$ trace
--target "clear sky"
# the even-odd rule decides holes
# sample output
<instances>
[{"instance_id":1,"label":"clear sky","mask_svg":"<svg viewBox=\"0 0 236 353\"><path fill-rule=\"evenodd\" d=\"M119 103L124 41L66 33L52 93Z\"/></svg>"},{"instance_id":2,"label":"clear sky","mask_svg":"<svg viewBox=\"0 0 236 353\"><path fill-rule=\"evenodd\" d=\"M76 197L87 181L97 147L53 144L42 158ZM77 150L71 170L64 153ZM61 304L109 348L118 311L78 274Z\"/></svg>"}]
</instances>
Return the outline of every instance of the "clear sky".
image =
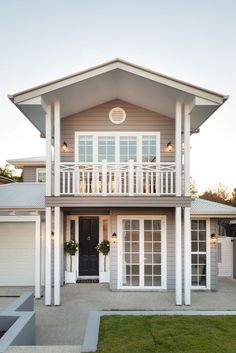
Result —
<instances>
[{"instance_id":1,"label":"clear sky","mask_svg":"<svg viewBox=\"0 0 236 353\"><path fill-rule=\"evenodd\" d=\"M0 166L7 159L40 155L44 155L45 141L39 138L38 132L8 99L6 95L64 76L118 57L157 71L224 94L229 94L230 98L201 128L201 133L191 137L191 175L196 181L200 192L208 186L215 185L221 182L229 186L229 190L236 186L236 0L171 0L162 1L156 0L21 0L0 1Z\"/></svg>"}]
</instances>

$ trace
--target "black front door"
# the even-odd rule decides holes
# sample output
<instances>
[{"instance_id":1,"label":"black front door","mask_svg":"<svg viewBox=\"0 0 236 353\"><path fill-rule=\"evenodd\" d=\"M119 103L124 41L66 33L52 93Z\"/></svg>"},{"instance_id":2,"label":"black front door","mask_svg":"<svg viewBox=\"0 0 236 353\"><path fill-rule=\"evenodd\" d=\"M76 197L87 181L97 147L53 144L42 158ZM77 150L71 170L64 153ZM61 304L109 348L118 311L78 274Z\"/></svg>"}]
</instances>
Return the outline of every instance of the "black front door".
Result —
<instances>
[{"instance_id":1,"label":"black front door","mask_svg":"<svg viewBox=\"0 0 236 353\"><path fill-rule=\"evenodd\" d=\"M96 248L99 242L99 217L80 217L79 220L79 276L94 276L99 275L99 254Z\"/></svg>"}]
</instances>

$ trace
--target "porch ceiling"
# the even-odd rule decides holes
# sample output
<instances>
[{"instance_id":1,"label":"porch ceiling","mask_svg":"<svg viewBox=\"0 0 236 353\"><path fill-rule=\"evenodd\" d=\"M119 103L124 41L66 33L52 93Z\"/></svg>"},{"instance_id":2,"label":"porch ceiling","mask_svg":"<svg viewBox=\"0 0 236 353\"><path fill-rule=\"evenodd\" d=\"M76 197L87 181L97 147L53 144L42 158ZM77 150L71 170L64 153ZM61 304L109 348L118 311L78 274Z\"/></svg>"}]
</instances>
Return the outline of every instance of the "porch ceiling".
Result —
<instances>
[{"instance_id":1,"label":"porch ceiling","mask_svg":"<svg viewBox=\"0 0 236 353\"><path fill-rule=\"evenodd\" d=\"M59 100L61 103L61 117L63 118L114 99L120 99L172 118L175 118L175 105L178 100L191 105L191 129L195 131L227 98L226 96L210 91L192 85L151 71L126 62L119 59L74 75L13 95L10 98L34 125L43 133L45 132L44 115L44 102L50 103Z\"/></svg>"}]
</instances>

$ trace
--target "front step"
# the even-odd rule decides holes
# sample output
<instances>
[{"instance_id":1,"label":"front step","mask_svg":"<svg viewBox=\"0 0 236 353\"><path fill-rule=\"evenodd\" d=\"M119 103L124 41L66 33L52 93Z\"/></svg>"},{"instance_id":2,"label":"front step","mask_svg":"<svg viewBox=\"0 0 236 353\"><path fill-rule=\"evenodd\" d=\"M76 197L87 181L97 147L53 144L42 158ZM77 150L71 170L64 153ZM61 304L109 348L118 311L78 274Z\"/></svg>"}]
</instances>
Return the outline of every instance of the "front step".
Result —
<instances>
[{"instance_id":1,"label":"front step","mask_svg":"<svg viewBox=\"0 0 236 353\"><path fill-rule=\"evenodd\" d=\"M5 353L80 353L81 351L81 346L79 345L53 345L49 346L9 346Z\"/></svg>"}]
</instances>

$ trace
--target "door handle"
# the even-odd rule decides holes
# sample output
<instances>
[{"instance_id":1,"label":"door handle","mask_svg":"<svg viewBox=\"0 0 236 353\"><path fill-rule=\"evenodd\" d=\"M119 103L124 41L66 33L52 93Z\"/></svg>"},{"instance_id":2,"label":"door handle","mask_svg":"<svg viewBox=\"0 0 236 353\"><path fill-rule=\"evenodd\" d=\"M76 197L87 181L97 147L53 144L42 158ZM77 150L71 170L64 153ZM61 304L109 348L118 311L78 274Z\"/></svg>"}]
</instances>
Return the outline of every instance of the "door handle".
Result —
<instances>
[{"instance_id":1,"label":"door handle","mask_svg":"<svg viewBox=\"0 0 236 353\"><path fill-rule=\"evenodd\" d=\"M91 236L88 236L87 239L89 242L91 240Z\"/></svg>"}]
</instances>

